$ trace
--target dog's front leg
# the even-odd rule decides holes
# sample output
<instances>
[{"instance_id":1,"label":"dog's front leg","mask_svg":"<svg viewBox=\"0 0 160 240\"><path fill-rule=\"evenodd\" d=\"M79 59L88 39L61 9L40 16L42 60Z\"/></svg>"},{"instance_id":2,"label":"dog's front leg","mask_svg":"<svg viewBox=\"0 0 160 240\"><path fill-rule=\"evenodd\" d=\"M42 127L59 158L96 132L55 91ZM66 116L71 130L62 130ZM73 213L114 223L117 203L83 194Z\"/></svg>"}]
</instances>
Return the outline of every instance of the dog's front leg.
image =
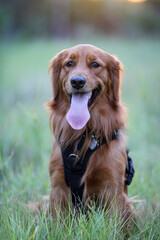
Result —
<instances>
[{"instance_id":1,"label":"dog's front leg","mask_svg":"<svg viewBox=\"0 0 160 240\"><path fill-rule=\"evenodd\" d=\"M50 210L54 219L57 217L57 213L63 214L68 211L69 206L70 194L69 188L68 188L65 180L64 173L63 164L61 154L59 147L56 143L54 143L53 150L50 161L49 168L50 176L51 188L50 199L49 204Z\"/></svg>"},{"instance_id":2,"label":"dog's front leg","mask_svg":"<svg viewBox=\"0 0 160 240\"><path fill-rule=\"evenodd\" d=\"M99 169L94 172L91 177L87 179L85 186L84 197L84 201L86 205L90 205L96 207L96 209L101 206L104 210L109 211L112 217L115 211L117 212L117 216L121 217L126 224L127 224L132 216L134 217L134 210L126 194L123 190L124 187L121 183L120 186L114 181L114 178L111 173L109 176L109 170L107 175L107 170L103 169ZM107 179L100 177L102 175L107 177L105 178ZM109 177L108 179L106 178Z\"/></svg>"},{"instance_id":3,"label":"dog's front leg","mask_svg":"<svg viewBox=\"0 0 160 240\"><path fill-rule=\"evenodd\" d=\"M54 171L50 178L51 180L51 188L50 199L49 204L53 219L56 219L57 215L58 214L62 215L68 212L69 207L70 193L65 181L64 176L64 172L62 168L61 168L58 170Z\"/></svg>"},{"instance_id":4,"label":"dog's front leg","mask_svg":"<svg viewBox=\"0 0 160 240\"><path fill-rule=\"evenodd\" d=\"M64 216L67 212L68 214L69 206L69 190L64 188L60 186L58 186L53 188L52 189L50 195L50 199L49 203L50 209L53 219L55 219L57 218L57 214L60 214L60 216Z\"/></svg>"},{"instance_id":5,"label":"dog's front leg","mask_svg":"<svg viewBox=\"0 0 160 240\"><path fill-rule=\"evenodd\" d=\"M94 205L97 209L97 207L101 207L106 209L111 208L111 204L115 197L115 191L113 191L113 184L112 187L108 183L110 182L105 179L101 179L98 177L102 175L98 173L98 169L92 176L89 180L88 178L85 185L84 196L84 200L87 205ZM102 173L102 170L100 170L100 173Z\"/></svg>"}]
</instances>

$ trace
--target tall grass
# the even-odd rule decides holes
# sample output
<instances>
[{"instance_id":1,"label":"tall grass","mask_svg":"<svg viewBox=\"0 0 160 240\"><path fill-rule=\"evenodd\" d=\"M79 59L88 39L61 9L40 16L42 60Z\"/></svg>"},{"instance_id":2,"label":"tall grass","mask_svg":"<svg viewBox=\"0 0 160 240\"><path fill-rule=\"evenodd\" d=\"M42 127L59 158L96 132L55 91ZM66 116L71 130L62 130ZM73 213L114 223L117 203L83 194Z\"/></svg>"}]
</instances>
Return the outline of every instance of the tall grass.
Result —
<instances>
[{"instance_id":1,"label":"tall grass","mask_svg":"<svg viewBox=\"0 0 160 240\"><path fill-rule=\"evenodd\" d=\"M160 45L158 40L148 39L143 39L133 40L127 39L102 38L98 39L65 41L38 40L27 42L1 42L0 49L1 53L0 58L0 70L1 74L0 83L0 239L125 239L121 229L121 223L116 219L110 219L107 214L101 210L97 211L92 210L88 222L82 214L77 219L73 212L65 218L56 222L46 220L45 214L40 215L35 218L25 207L26 202L39 200L43 194L49 194L50 188L48 169L49 156L51 152L53 139L49 129L48 116L43 104L51 98L51 87L47 69L49 61L53 56L62 49L72 46L78 43L92 43L112 54L116 54L123 63L125 67L124 71L125 75L122 88L122 100L128 108L129 115L127 133L129 142L130 154L133 159L136 171L135 177L132 184L129 188L129 196L137 195L137 198L146 200L148 207L145 220L142 220L142 224L132 231L130 239L160 239L160 213L158 208L153 214L150 207L155 203L160 202L160 190L159 192L160 180L159 174L160 168L160 136L159 132L160 126L160 70L159 66L160 60Z\"/></svg>"}]
</instances>

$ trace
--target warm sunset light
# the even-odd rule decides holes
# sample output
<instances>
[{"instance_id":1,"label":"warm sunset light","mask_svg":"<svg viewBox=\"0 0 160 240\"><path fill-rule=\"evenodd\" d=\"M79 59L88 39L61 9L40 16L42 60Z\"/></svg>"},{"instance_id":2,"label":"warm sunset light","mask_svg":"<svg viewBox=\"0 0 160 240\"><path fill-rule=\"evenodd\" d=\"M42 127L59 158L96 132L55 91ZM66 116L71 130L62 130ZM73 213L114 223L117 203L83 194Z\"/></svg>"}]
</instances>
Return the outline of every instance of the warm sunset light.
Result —
<instances>
[{"instance_id":1,"label":"warm sunset light","mask_svg":"<svg viewBox=\"0 0 160 240\"><path fill-rule=\"evenodd\" d=\"M146 2L148 0L128 0L126 1L137 3ZM94 2L102 1L103 0L88 0Z\"/></svg>"},{"instance_id":2,"label":"warm sunset light","mask_svg":"<svg viewBox=\"0 0 160 240\"><path fill-rule=\"evenodd\" d=\"M130 2L134 2L138 3L148 1L146 0L127 0Z\"/></svg>"}]
</instances>

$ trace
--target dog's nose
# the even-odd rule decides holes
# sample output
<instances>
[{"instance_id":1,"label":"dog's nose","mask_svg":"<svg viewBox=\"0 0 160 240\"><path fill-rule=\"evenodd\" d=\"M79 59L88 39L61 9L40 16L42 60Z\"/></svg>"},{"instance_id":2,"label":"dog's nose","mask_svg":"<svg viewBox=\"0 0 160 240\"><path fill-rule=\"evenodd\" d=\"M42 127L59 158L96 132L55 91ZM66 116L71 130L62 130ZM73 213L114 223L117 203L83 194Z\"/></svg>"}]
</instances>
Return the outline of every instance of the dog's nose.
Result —
<instances>
[{"instance_id":1,"label":"dog's nose","mask_svg":"<svg viewBox=\"0 0 160 240\"><path fill-rule=\"evenodd\" d=\"M78 90L84 87L86 83L86 81L85 77L81 76L73 76L70 81L73 88L74 88Z\"/></svg>"}]
</instances>

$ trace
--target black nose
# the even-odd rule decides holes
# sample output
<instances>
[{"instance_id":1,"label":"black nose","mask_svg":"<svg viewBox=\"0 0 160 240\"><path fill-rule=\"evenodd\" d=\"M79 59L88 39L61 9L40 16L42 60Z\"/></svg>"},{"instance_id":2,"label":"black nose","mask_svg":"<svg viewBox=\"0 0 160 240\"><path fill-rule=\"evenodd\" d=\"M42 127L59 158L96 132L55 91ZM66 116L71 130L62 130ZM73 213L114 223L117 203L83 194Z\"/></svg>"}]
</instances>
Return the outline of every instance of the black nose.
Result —
<instances>
[{"instance_id":1,"label":"black nose","mask_svg":"<svg viewBox=\"0 0 160 240\"><path fill-rule=\"evenodd\" d=\"M73 76L70 81L73 88L77 89L78 90L82 88L83 88L86 83L86 79L82 76Z\"/></svg>"}]
</instances>

